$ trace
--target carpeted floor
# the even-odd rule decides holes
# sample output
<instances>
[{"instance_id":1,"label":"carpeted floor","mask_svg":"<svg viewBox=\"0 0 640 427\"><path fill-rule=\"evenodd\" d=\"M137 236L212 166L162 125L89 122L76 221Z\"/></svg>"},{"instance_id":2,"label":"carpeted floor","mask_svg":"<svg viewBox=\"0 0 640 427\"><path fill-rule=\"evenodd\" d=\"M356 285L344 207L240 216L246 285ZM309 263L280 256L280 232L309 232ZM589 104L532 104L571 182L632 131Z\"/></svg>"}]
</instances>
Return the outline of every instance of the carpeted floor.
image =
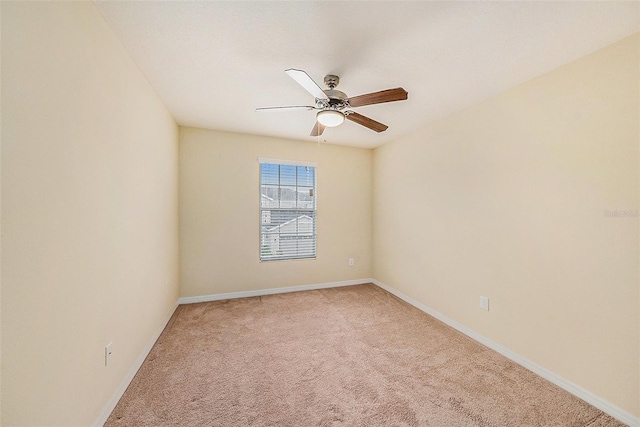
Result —
<instances>
[{"instance_id":1,"label":"carpeted floor","mask_svg":"<svg viewBox=\"0 0 640 427\"><path fill-rule=\"evenodd\" d=\"M597 409L373 285L372 284L180 306L108 420L106 426L508 426L618 427L623 425Z\"/></svg>"}]
</instances>

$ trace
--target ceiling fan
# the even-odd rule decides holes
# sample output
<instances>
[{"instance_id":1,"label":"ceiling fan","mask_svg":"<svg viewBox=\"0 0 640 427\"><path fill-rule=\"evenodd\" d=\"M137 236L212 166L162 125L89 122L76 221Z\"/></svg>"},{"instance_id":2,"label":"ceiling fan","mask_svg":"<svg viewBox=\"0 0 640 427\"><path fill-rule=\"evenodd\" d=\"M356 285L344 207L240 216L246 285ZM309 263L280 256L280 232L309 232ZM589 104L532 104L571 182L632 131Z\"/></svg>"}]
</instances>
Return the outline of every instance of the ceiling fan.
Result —
<instances>
[{"instance_id":1,"label":"ceiling fan","mask_svg":"<svg viewBox=\"0 0 640 427\"><path fill-rule=\"evenodd\" d=\"M315 106L290 106L257 108L256 111L285 111L308 110L319 110L316 115L316 122L309 136L321 136L326 127L334 127L343 123L347 119L377 132L384 132L388 126L355 112L351 108L374 104L404 100L408 99L408 92L401 88L389 89L348 98L345 93L335 89L339 82L339 76L329 74L324 77L324 83L329 89L322 89L304 70L288 69L284 71L315 98Z\"/></svg>"}]
</instances>

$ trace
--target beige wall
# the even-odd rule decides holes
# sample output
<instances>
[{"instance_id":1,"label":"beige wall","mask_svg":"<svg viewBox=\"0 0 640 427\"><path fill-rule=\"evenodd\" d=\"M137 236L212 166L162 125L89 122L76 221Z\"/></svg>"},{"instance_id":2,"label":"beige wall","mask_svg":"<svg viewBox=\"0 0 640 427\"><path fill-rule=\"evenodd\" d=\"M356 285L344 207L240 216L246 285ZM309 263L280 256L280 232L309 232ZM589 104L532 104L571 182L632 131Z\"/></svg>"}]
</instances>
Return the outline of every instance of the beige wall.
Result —
<instances>
[{"instance_id":1,"label":"beige wall","mask_svg":"<svg viewBox=\"0 0 640 427\"><path fill-rule=\"evenodd\" d=\"M91 2L2 2L2 189L2 396L2 425L89 425L94 421L178 299L177 185L178 127ZM104 367L104 345L113 340L115 350L110 367Z\"/></svg>"},{"instance_id":2,"label":"beige wall","mask_svg":"<svg viewBox=\"0 0 640 427\"><path fill-rule=\"evenodd\" d=\"M372 151L368 150L215 131L180 127L180 272L181 296L193 296L350 280L371 277L371 171ZM259 157L318 162L317 175L317 260L306 260L259 262ZM355 265L350 267L347 260L351 257L355 258Z\"/></svg>"},{"instance_id":3,"label":"beige wall","mask_svg":"<svg viewBox=\"0 0 640 427\"><path fill-rule=\"evenodd\" d=\"M2 296L2 273L1 244L0 245L0 426L2 423L2 407L1 403L2 377L2 329L1 325L2 313L1 309L2 305L1 294ZM2 210L1 206L2 202L1 191L2 186L1 183L2 170L1 165L2 163L1 158L2 136L0 130L0 218ZM2 116L1 112L2 106L2 86L0 83L0 129L2 129ZM1 29L2 15L2 8L0 5L0 47L1 45L2 33ZM0 81L1 83L2 69L2 64L1 53L0 55ZM2 236L2 221L0 220L0 236Z\"/></svg>"},{"instance_id":4,"label":"beige wall","mask_svg":"<svg viewBox=\"0 0 640 427\"><path fill-rule=\"evenodd\" d=\"M635 35L378 149L374 153L374 277L452 319L636 415L640 415L639 326L639 183L639 34ZM479 309L479 296L490 296L490 312ZM607 216L607 211L629 211L626 217Z\"/></svg>"}]
</instances>

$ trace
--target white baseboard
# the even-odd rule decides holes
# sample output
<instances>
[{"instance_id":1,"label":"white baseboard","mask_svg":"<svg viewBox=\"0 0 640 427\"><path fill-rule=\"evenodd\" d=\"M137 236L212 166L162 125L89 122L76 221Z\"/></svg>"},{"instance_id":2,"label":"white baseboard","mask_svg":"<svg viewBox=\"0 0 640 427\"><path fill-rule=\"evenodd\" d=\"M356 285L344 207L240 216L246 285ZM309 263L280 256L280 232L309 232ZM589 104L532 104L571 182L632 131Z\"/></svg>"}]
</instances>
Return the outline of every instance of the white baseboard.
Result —
<instances>
[{"instance_id":1,"label":"white baseboard","mask_svg":"<svg viewBox=\"0 0 640 427\"><path fill-rule=\"evenodd\" d=\"M126 390L143 363L159 337L168 323L178 306L178 302L176 301L163 320L160 326L148 342L142 352L136 360L131 368L127 373L118 387L95 421L91 426L98 427L102 427Z\"/></svg>"},{"instance_id":2,"label":"white baseboard","mask_svg":"<svg viewBox=\"0 0 640 427\"><path fill-rule=\"evenodd\" d=\"M292 286L250 291L245 291L226 293L189 297L181 297L178 301L179 304L187 304L223 300L241 298L260 296L284 293L302 291L339 287L355 285L367 283L373 283L373 279L368 278L364 279L360 279L344 281Z\"/></svg>"},{"instance_id":3,"label":"white baseboard","mask_svg":"<svg viewBox=\"0 0 640 427\"><path fill-rule=\"evenodd\" d=\"M370 279L372 283L387 291L426 313L470 337L547 380L631 427L640 427L640 418L628 412L605 400L574 383L523 357L481 335L459 323L449 318L414 299L391 287L375 279Z\"/></svg>"}]
</instances>

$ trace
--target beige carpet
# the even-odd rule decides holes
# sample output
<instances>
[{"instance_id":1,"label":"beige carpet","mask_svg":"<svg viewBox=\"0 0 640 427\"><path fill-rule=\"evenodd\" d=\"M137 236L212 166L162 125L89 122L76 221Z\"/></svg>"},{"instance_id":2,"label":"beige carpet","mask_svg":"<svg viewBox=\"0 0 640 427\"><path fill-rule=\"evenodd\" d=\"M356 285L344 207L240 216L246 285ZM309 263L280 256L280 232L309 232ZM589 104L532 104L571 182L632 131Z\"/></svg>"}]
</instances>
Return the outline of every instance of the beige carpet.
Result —
<instances>
[{"instance_id":1,"label":"beige carpet","mask_svg":"<svg viewBox=\"0 0 640 427\"><path fill-rule=\"evenodd\" d=\"M586 403L373 285L372 284L179 306L172 319L108 420L106 426L519 426L567 426L612 427L623 425Z\"/></svg>"}]
</instances>

